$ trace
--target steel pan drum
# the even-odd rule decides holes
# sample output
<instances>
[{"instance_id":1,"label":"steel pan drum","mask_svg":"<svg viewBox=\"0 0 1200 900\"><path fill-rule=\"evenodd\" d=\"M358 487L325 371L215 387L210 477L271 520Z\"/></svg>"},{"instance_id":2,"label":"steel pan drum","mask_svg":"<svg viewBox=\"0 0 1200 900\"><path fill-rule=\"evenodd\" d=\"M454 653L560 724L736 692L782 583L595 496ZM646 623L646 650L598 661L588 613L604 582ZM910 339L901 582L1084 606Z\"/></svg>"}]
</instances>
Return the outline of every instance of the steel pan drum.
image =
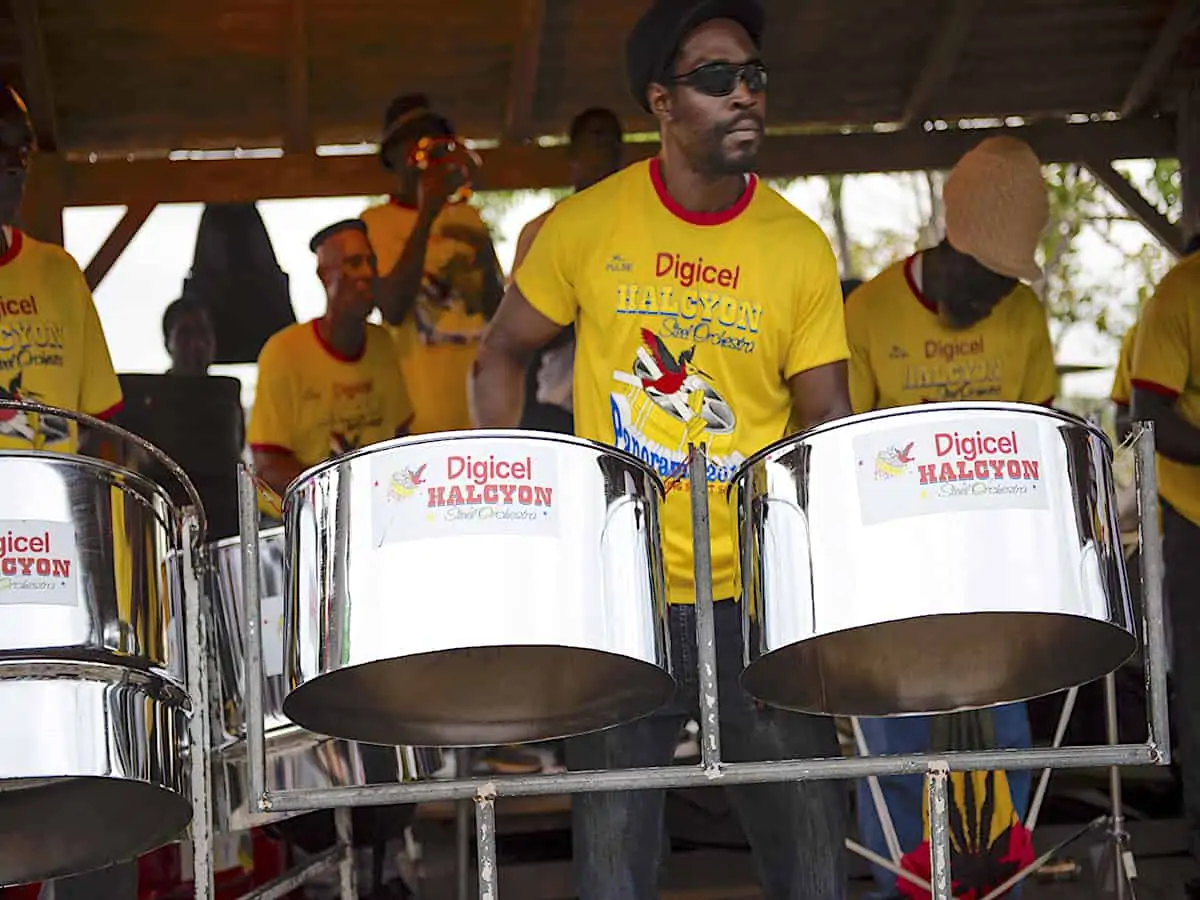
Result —
<instances>
[{"instance_id":1,"label":"steel pan drum","mask_svg":"<svg viewBox=\"0 0 1200 900\"><path fill-rule=\"evenodd\" d=\"M190 704L185 688L181 602L168 588L182 538L179 519L165 490L128 469L78 456L5 450L0 455L0 645L0 884L12 884L81 872L140 854L176 837L190 822L189 776L184 758Z\"/></svg>"},{"instance_id":2,"label":"steel pan drum","mask_svg":"<svg viewBox=\"0 0 1200 900\"><path fill-rule=\"evenodd\" d=\"M428 777L443 766L443 752L434 749L399 747L364 747L354 742L317 735L296 726L281 711L287 685L284 678L283 611L286 546L282 527L262 532L259 545L264 681L264 700L268 790L315 789L408 781ZM246 742L244 649L246 636L246 612L241 579L241 539L227 539L206 547L206 588L215 622L213 641L220 692L214 705L218 720L214 724L214 826L220 833L230 833L304 814L299 812L262 813L251 803Z\"/></svg>"},{"instance_id":3,"label":"steel pan drum","mask_svg":"<svg viewBox=\"0 0 1200 900\"><path fill-rule=\"evenodd\" d=\"M876 412L829 423L778 443L747 461L735 478L748 659L741 681L750 693L766 703L807 712L863 716L952 711L1026 699L1088 682L1118 668L1135 650L1129 594L1117 523L1111 445L1103 433L1075 417L1032 405L956 402Z\"/></svg>"},{"instance_id":4,"label":"steel pan drum","mask_svg":"<svg viewBox=\"0 0 1200 900\"><path fill-rule=\"evenodd\" d=\"M491 431L438 434L401 439L355 452L308 471L288 488L284 508L291 570L287 608L287 672L293 689L283 703L285 715L312 731L376 743L427 746L483 745L551 739L608 727L653 712L668 700L674 688L668 669L665 586L659 534L660 480L630 455L582 440L532 432Z\"/></svg>"}]
</instances>

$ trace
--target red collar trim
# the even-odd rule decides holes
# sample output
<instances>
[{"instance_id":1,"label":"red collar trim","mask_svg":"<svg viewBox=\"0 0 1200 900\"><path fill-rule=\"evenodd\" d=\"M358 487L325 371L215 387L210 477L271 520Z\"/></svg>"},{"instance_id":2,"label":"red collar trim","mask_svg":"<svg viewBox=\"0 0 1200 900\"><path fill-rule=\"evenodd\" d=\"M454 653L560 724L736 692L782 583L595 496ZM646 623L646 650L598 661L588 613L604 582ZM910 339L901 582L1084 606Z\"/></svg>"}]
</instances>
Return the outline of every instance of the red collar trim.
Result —
<instances>
[{"instance_id":1,"label":"red collar trim","mask_svg":"<svg viewBox=\"0 0 1200 900\"><path fill-rule=\"evenodd\" d=\"M6 265L16 259L22 249L23 243L23 239L22 232L13 226L12 231L12 240L9 246L0 257L0 266Z\"/></svg>"},{"instance_id":2,"label":"red collar trim","mask_svg":"<svg viewBox=\"0 0 1200 900\"><path fill-rule=\"evenodd\" d=\"M701 226L714 226L728 223L742 213L749 205L754 195L758 180L756 174L750 174L744 191L737 201L727 209L716 212L697 212L684 209L670 194L662 176L660 159L656 157L650 160L649 169L651 181L659 200L668 211L678 218L690 224Z\"/></svg>"},{"instance_id":3,"label":"red collar trim","mask_svg":"<svg viewBox=\"0 0 1200 900\"><path fill-rule=\"evenodd\" d=\"M914 253L905 260L903 269L908 288L925 309L936 315L939 311L936 304L927 297L916 283L913 272L913 267L918 254Z\"/></svg>"},{"instance_id":4,"label":"red collar trim","mask_svg":"<svg viewBox=\"0 0 1200 900\"><path fill-rule=\"evenodd\" d=\"M391 204L400 208L411 211L418 211L418 206L407 202L394 195L390 195L389 200Z\"/></svg>"},{"instance_id":5,"label":"red collar trim","mask_svg":"<svg viewBox=\"0 0 1200 900\"><path fill-rule=\"evenodd\" d=\"M344 355L327 343L320 333L318 325L320 319L314 319L312 322L312 332L319 346L331 357L337 361L347 363L354 363L360 361L365 354L366 348L366 338L364 338L363 348L357 355L351 356Z\"/></svg>"}]
</instances>

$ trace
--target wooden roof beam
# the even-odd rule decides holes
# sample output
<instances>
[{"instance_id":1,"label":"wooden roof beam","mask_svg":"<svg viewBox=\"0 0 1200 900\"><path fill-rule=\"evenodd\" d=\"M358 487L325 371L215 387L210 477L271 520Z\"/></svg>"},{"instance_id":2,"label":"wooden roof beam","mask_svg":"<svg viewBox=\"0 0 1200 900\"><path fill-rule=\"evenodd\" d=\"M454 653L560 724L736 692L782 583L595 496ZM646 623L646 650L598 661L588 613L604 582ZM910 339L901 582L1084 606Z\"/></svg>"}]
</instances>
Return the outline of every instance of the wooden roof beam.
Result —
<instances>
[{"instance_id":1,"label":"wooden roof beam","mask_svg":"<svg viewBox=\"0 0 1200 900\"><path fill-rule=\"evenodd\" d=\"M504 140L508 142L520 142L532 137L533 109L545 29L546 9L546 0L524 0L521 13L520 36L516 47L509 87L503 133Z\"/></svg>"},{"instance_id":2,"label":"wooden roof beam","mask_svg":"<svg viewBox=\"0 0 1200 900\"><path fill-rule=\"evenodd\" d=\"M1136 187L1107 161L1093 160L1085 163L1085 167L1135 219L1139 221L1165 248L1177 257L1182 255L1184 240L1180 229L1166 218L1159 210L1146 200Z\"/></svg>"},{"instance_id":3,"label":"wooden roof beam","mask_svg":"<svg viewBox=\"0 0 1200 900\"><path fill-rule=\"evenodd\" d=\"M285 124L284 153L302 154L310 153L314 150L313 131L311 125L309 95L309 57L308 0L289 0L287 11L289 21L287 31L289 39L285 85Z\"/></svg>"},{"instance_id":4,"label":"wooden roof beam","mask_svg":"<svg viewBox=\"0 0 1200 900\"><path fill-rule=\"evenodd\" d=\"M94 292L131 242L156 207L155 203L141 203L128 206L122 217L111 231L84 270L85 279L90 290Z\"/></svg>"},{"instance_id":5,"label":"wooden roof beam","mask_svg":"<svg viewBox=\"0 0 1200 900\"><path fill-rule=\"evenodd\" d=\"M961 155L990 134L1007 133L1028 141L1044 162L1075 162L1090 158L1117 159L1172 157L1175 152L1175 131L1171 123L1157 118L1080 124L1041 123L1021 128L935 131L916 130L845 134L768 136L760 153L759 171L765 178L951 168ZM384 194L392 187L375 156L284 156L271 159L229 159L205 161L69 161L61 165L65 206L119 205L136 203L239 202L278 198L356 196ZM570 186L570 172L565 146L503 145L479 152L483 160L479 188L485 190L512 190ZM626 144L626 162L645 158L659 151L657 142Z\"/></svg>"},{"instance_id":6,"label":"wooden roof beam","mask_svg":"<svg viewBox=\"0 0 1200 900\"><path fill-rule=\"evenodd\" d=\"M1200 0L1176 0L1124 98L1120 111L1121 117L1130 117L1142 112L1160 90L1173 62L1189 33L1194 19L1200 11Z\"/></svg>"},{"instance_id":7,"label":"wooden roof beam","mask_svg":"<svg viewBox=\"0 0 1200 900\"><path fill-rule=\"evenodd\" d=\"M58 145L57 118L50 72L47 60L37 0L11 0L11 12L19 40L22 71L26 101L40 148L44 151L55 151Z\"/></svg>"},{"instance_id":8,"label":"wooden roof beam","mask_svg":"<svg viewBox=\"0 0 1200 900\"><path fill-rule=\"evenodd\" d=\"M982 5L982 0L949 0L949 10L944 13L932 43L926 55L922 69L909 95L901 120L902 127L908 127L923 120L929 103L950 80L977 11Z\"/></svg>"}]
</instances>

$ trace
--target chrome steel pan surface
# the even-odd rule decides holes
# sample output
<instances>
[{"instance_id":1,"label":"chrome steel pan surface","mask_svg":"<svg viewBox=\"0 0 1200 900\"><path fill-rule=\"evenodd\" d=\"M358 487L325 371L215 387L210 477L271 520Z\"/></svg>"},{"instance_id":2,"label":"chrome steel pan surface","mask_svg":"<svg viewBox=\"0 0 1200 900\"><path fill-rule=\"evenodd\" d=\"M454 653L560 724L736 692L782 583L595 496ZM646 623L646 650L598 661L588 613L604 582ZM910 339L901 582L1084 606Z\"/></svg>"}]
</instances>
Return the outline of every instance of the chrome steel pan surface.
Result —
<instances>
[{"instance_id":1,"label":"chrome steel pan surface","mask_svg":"<svg viewBox=\"0 0 1200 900\"><path fill-rule=\"evenodd\" d=\"M1119 667L1136 650L1112 478L1112 448L1105 435L1079 419L1041 407L1018 404L956 403L902 408L843 419L786 439L747 461L730 487L736 492L748 665L741 678L748 692L768 704L809 712L867 716L951 711L1025 699L1089 682Z\"/></svg>"},{"instance_id":2,"label":"chrome steel pan surface","mask_svg":"<svg viewBox=\"0 0 1200 900\"><path fill-rule=\"evenodd\" d=\"M492 431L428 435L380 444L310 470L289 487L284 504L290 570L287 609L287 672L293 689L284 702L284 712L297 723L316 732L375 743L423 746L481 745L549 739L604 728L650 713L668 701L673 689L667 654L666 600L659 528L660 481L643 463L610 447L542 432Z\"/></svg>"},{"instance_id":3,"label":"chrome steel pan surface","mask_svg":"<svg viewBox=\"0 0 1200 900\"><path fill-rule=\"evenodd\" d=\"M284 678L283 607L286 547L283 527L262 531L259 542L261 625L263 648L267 790L276 791L404 782L428 777L444 765L441 750L372 746L316 735L293 724L281 711L287 685ZM205 548L206 590L214 621L212 643L219 688L213 734L218 757L214 768L214 821L218 833L232 833L301 814L300 812L262 813L250 806L245 713L245 674L246 606L242 588L240 539L218 541Z\"/></svg>"},{"instance_id":4,"label":"chrome steel pan surface","mask_svg":"<svg viewBox=\"0 0 1200 900\"><path fill-rule=\"evenodd\" d=\"M189 777L184 761L189 703L184 682L181 597L170 590L181 539L178 515L165 490L129 470L84 457L7 450L0 457L0 605L0 861L0 885L39 880L95 868L142 853L173 838L190 822Z\"/></svg>"}]
</instances>

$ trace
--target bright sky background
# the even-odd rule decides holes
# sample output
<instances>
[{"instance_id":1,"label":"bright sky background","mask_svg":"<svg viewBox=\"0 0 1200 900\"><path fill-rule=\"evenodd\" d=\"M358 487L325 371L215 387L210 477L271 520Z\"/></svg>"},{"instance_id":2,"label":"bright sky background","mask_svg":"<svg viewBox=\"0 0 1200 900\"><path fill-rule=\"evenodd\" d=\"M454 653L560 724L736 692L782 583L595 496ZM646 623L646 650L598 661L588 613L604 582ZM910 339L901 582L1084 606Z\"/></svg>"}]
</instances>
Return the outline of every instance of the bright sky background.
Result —
<instances>
[{"instance_id":1,"label":"bright sky background","mask_svg":"<svg viewBox=\"0 0 1200 900\"><path fill-rule=\"evenodd\" d=\"M160 372L169 362L161 337L161 315L167 304L178 296L192 261L201 205L159 205L97 290L95 298L116 367L121 372ZM366 198L264 201L258 205L281 268L289 274L293 307L300 321L321 315L325 296L315 275L315 261L307 246L311 236L321 227L343 218L355 216L368 204ZM916 232L922 218L911 190L890 175L869 175L847 179L844 197L847 225L859 241L869 242L874 231L885 229ZM84 267L124 212L122 207L71 209L65 214L65 245ZM1083 236L1089 282L1107 280L1121 286L1123 296L1133 299L1139 286L1122 267L1122 257L1095 236ZM508 271L521 225L550 206L549 194L531 193L513 207L500 223L496 253ZM1059 362L1114 364L1116 344L1080 328L1064 343ZM821 222L824 187L817 179L794 183L786 196L803 211ZM1064 386L1064 394L1106 396L1111 384L1111 372L1073 376ZM242 378L246 406L253 402L254 366L219 367L219 373ZM1127 225L1121 233L1122 242L1134 247L1152 240L1140 226Z\"/></svg>"}]
</instances>

